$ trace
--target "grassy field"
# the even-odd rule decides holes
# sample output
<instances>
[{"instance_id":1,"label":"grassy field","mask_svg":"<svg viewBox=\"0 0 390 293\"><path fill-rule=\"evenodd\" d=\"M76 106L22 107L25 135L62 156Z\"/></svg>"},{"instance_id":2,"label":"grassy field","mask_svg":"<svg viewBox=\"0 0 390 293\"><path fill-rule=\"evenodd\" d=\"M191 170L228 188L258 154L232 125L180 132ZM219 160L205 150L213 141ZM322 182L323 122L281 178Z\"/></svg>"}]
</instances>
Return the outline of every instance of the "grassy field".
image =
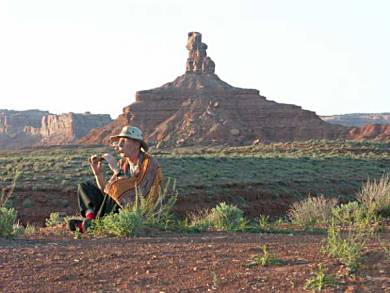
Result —
<instances>
[{"instance_id":1,"label":"grassy field","mask_svg":"<svg viewBox=\"0 0 390 293\"><path fill-rule=\"evenodd\" d=\"M189 148L166 151L152 151L162 166L165 177L172 177L176 179L179 192L184 196L195 190L203 189L210 196L228 192L233 186L253 185L273 194L277 197L286 194L296 198L309 193L340 197L347 200L351 198L354 194L368 178L378 178L385 173L390 173L390 144L385 142L321 141L315 141L273 144L231 148L227 147L207 148ZM77 183L91 178L91 172L88 166L87 159L92 154L101 154L112 151L106 147L60 147L15 151L0 151L0 180L4 186L11 182L16 170L22 171L17 183L17 190L30 189L34 191L53 189L74 189Z\"/></svg>"}]
</instances>

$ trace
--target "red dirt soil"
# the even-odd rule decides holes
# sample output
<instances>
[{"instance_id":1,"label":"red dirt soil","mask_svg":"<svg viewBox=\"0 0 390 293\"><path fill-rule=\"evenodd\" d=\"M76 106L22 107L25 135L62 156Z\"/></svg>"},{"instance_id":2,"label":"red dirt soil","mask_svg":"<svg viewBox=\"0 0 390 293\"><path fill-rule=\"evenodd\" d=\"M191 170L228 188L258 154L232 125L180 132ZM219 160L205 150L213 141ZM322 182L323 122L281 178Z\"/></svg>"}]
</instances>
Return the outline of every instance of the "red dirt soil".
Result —
<instances>
[{"instance_id":1,"label":"red dirt soil","mask_svg":"<svg viewBox=\"0 0 390 293\"><path fill-rule=\"evenodd\" d=\"M325 265L329 274L339 275L336 285L322 292L390 292L390 260L377 242L371 242L365 253L362 266L353 278L344 274L345 268L336 261L319 253L321 242L325 236L313 235L285 235L213 232L191 235L178 235L170 233L157 233L158 236L127 239L104 238L75 240L70 232L65 231L65 227L44 228L30 237L12 240L0 239L0 292L205 292L209 291L224 292L304 292L304 283L318 267L320 263ZM282 265L246 267L252 256L261 254L262 244L268 244L272 255L287 262ZM384 241L390 242L389 230L382 237Z\"/></svg>"},{"instance_id":2,"label":"red dirt soil","mask_svg":"<svg viewBox=\"0 0 390 293\"><path fill-rule=\"evenodd\" d=\"M321 242L326 236L296 234L226 233L212 232L185 235L158 231L151 231L139 238L127 239L106 238L90 239L87 235L83 235L81 240L74 239L74 235L63 226L48 228L41 228L30 236L25 236L12 240L0 238L0 292L205 292L209 291L224 292L302 292L306 281L318 267L320 263L325 265L329 274L338 275L337 283L322 292L390 292L390 255L386 254L382 243L390 244L390 227L386 227L381 242L372 241L365 251L362 266L353 277L345 275L345 268L338 261L320 253ZM74 216L77 212L77 202L74 190L62 191L55 190L37 191L25 191L17 191L17 199L14 203L22 222L43 226L50 213L55 211ZM293 199L281 198L275 200L272 195L262 192L258 186L251 186L244 192L241 185L237 187L245 198L246 214L255 218L260 213L268 214L274 217L283 215ZM211 197L203 190L194 190L192 194L178 201L175 212L182 216L192 211L210 207L223 200L233 203L238 199L231 197ZM261 254L261 246L268 243L272 255L287 262L283 265L249 268L245 267L253 256Z\"/></svg>"}]
</instances>

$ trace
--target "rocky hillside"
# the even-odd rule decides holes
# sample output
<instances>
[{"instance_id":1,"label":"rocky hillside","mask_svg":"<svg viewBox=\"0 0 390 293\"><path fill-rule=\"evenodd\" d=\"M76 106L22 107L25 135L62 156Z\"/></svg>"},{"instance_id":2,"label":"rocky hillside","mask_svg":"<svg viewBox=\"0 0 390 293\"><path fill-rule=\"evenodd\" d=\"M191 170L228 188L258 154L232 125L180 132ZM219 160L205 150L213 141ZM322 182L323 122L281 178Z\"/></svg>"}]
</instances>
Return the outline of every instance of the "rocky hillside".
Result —
<instances>
[{"instance_id":1,"label":"rocky hillside","mask_svg":"<svg viewBox=\"0 0 390 293\"><path fill-rule=\"evenodd\" d=\"M0 110L0 149L12 149L42 145L58 145L75 143L76 140L85 135L93 128L100 127L112 121L109 115L94 114L86 113L81 114L71 113L62 114L58 115L52 114L46 111L32 110L22 111L4 110Z\"/></svg>"},{"instance_id":2,"label":"rocky hillside","mask_svg":"<svg viewBox=\"0 0 390 293\"><path fill-rule=\"evenodd\" d=\"M330 124L320 119L315 113L290 104L283 104L268 100L255 89L246 89L234 87L223 81L215 74L215 62L206 54L207 45L202 42L201 33L191 32L188 36L187 47L189 54L186 65L186 72L173 81L154 89L136 92L136 101L123 109L123 113L114 121L101 128L92 130L88 135L78 141L85 144L108 143L109 135L115 134L125 125L129 124L140 127L144 132L149 143L162 147L194 145L209 145L218 144L241 145L250 144L257 142L304 140L315 138L322 138L333 139L346 136L347 128L343 126Z\"/></svg>"},{"instance_id":3,"label":"rocky hillside","mask_svg":"<svg viewBox=\"0 0 390 293\"><path fill-rule=\"evenodd\" d=\"M353 127L349 129L347 137L348 139L359 140L390 140L390 124L370 124L360 127Z\"/></svg>"},{"instance_id":4,"label":"rocky hillside","mask_svg":"<svg viewBox=\"0 0 390 293\"><path fill-rule=\"evenodd\" d=\"M320 116L320 118L329 123L342 125L350 127L361 127L368 124L390 124L390 113L354 113L350 114L333 115L327 116Z\"/></svg>"}]
</instances>

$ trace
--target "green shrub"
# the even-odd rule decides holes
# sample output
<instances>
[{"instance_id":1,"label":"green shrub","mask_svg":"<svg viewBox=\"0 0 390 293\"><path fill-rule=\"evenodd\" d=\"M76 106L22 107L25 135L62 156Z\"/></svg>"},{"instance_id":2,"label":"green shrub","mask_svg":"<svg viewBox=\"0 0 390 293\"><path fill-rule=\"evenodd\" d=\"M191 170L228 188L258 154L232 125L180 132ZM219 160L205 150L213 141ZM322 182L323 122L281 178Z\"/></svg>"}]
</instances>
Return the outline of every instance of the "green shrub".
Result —
<instances>
[{"instance_id":1,"label":"green shrub","mask_svg":"<svg viewBox=\"0 0 390 293\"><path fill-rule=\"evenodd\" d=\"M322 251L330 256L337 258L340 262L346 265L350 272L354 272L359 268L360 264L360 260L362 255L362 251L367 240L367 235L362 231L351 228L345 236L342 236L340 227L339 227L332 223L328 228L327 238L325 244L326 245L322 247Z\"/></svg>"},{"instance_id":2,"label":"green shrub","mask_svg":"<svg viewBox=\"0 0 390 293\"><path fill-rule=\"evenodd\" d=\"M31 235L35 233L36 231L36 227L34 225L28 224L27 225L24 230L24 234L27 235Z\"/></svg>"},{"instance_id":3,"label":"green shrub","mask_svg":"<svg viewBox=\"0 0 390 293\"><path fill-rule=\"evenodd\" d=\"M249 263L244 266L251 268L252 267L258 266L281 265L286 264L286 261L279 259L275 257L269 252L269 248L267 244L262 245L262 255L257 255L252 258Z\"/></svg>"},{"instance_id":4,"label":"green shrub","mask_svg":"<svg viewBox=\"0 0 390 293\"><path fill-rule=\"evenodd\" d=\"M55 213L51 213L48 219L46 219L45 223L47 227L52 227L63 223L64 219L61 217L60 216L58 212L53 212Z\"/></svg>"},{"instance_id":5,"label":"green shrub","mask_svg":"<svg viewBox=\"0 0 390 293\"><path fill-rule=\"evenodd\" d=\"M260 215L259 217L258 224L260 229L266 231L270 229L271 225L269 221L269 216L267 215Z\"/></svg>"},{"instance_id":6,"label":"green shrub","mask_svg":"<svg viewBox=\"0 0 390 293\"><path fill-rule=\"evenodd\" d=\"M368 180L358 195L358 200L368 211L372 211L382 216L386 217L390 217L390 176L386 174L381 177L379 181L375 180Z\"/></svg>"},{"instance_id":7,"label":"green shrub","mask_svg":"<svg viewBox=\"0 0 390 293\"><path fill-rule=\"evenodd\" d=\"M169 176L168 179L164 186L160 192L158 197L156 201L151 201L148 197L144 197L136 193L135 205L133 206L133 210L137 211L142 214L147 224L154 224L163 225L167 226L173 222L173 215L172 211L174 206L176 203L178 195L178 192L176 188L176 181Z\"/></svg>"},{"instance_id":8,"label":"green shrub","mask_svg":"<svg viewBox=\"0 0 390 293\"><path fill-rule=\"evenodd\" d=\"M13 235L14 233L14 225L16 221L17 215L16 211L13 208L9 209L4 207L0 207L0 237L9 237Z\"/></svg>"},{"instance_id":9,"label":"green shrub","mask_svg":"<svg viewBox=\"0 0 390 293\"><path fill-rule=\"evenodd\" d=\"M328 286L334 286L336 282L335 278L326 274L324 266L321 264L319 267L318 271L314 272L312 277L306 280L304 287L306 289L318 290L319 291L323 289Z\"/></svg>"},{"instance_id":10,"label":"green shrub","mask_svg":"<svg viewBox=\"0 0 390 293\"><path fill-rule=\"evenodd\" d=\"M208 210L204 210L195 213L191 213L188 218L187 218L179 223L180 224L181 230L187 231L191 231L191 232L195 231L199 232L209 230L207 229L211 228L211 224L208 218L210 211Z\"/></svg>"},{"instance_id":11,"label":"green shrub","mask_svg":"<svg viewBox=\"0 0 390 293\"><path fill-rule=\"evenodd\" d=\"M335 224L342 225L350 225L364 217L365 217L366 212L362 207L357 201L353 201L348 203L337 206L332 209L332 216L335 222Z\"/></svg>"},{"instance_id":12,"label":"green shrub","mask_svg":"<svg viewBox=\"0 0 390 293\"><path fill-rule=\"evenodd\" d=\"M12 236L14 237L15 236L22 235L24 234L26 229L25 228L23 225L22 226L18 220L16 223L15 222L12 228L13 228Z\"/></svg>"},{"instance_id":13,"label":"green shrub","mask_svg":"<svg viewBox=\"0 0 390 293\"><path fill-rule=\"evenodd\" d=\"M113 213L92 221L92 226L87 230L94 235L109 235L121 237L132 237L137 236L144 225L158 225L159 227L163 226L165 228L173 222L173 217L172 210L178 196L175 181L168 177L168 180L164 187L159 194L157 200L152 200L148 197L144 197L143 195L136 192L135 202L132 206L128 206L120 210L119 213Z\"/></svg>"},{"instance_id":14,"label":"green shrub","mask_svg":"<svg viewBox=\"0 0 390 293\"><path fill-rule=\"evenodd\" d=\"M14 191L16 186L16 182L21 173L22 172L16 171L11 185L2 189L0 199L0 237L10 237L16 234L20 233L20 225L16 225L17 214L16 210L12 208L8 208L7 202L11 197Z\"/></svg>"},{"instance_id":15,"label":"green shrub","mask_svg":"<svg viewBox=\"0 0 390 293\"><path fill-rule=\"evenodd\" d=\"M132 237L137 236L144 222L142 214L138 211L136 211L131 208L124 208L119 211L119 213L112 213L96 220L92 221L92 225L88 231L89 232L94 235L107 235L121 237Z\"/></svg>"},{"instance_id":16,"label":"green shrub","mask_svg":"<svg viewBox=\"0 0 390 293\"><path fill-rule=\"evenodd\" d=\"M243 211L234 205L230 205L223 202L210 210L206 210L191 214L189 218L185 221L180 224L185 230L189 230L204 231L210 228L220 231L234 231L241 230L245 228L247 224L243 216Z\"/></svg>"},{"instance_id":17,"label":"green shrub","mask_svg":"<svg viewBox=\"0 0 390 293\"><path fill-rule=\"evenodd\" d=\"M327 199L322 195L318 197L309 197L302 201L293 203L293 204L288 213L290 220L295 224L305 226L310 226L316 224L324 224L328 222L330 218L332 208L336 206L337 200L335 199Z\"/></svg>"},{"instance_id":18,"label":"green shrub","mask_svg":"<svg viewBox=\"0 0 390 293\"><path fill-rule=\"evenodd\" d=\"M243 211L234 205L229 205L224 202L218 204L214 209L213 207L208 215L207 214L206 220L212 228L222 231L234 231L239 230L245 227L246 223L243 216Z\"/></svg>"},{"instance_id":19,"label":"green shrub","mask_svg":"<svg viewBox=\"0 0 390 293\"><path fill-rule=\"evenodd\" d=\"M379 217L377 215L374 211L368 209L357 201L353 201L346 204L342 204L332 209L332 220L335 224L343 226L353 226L357 227L361 226L362 229L364 227L368 229L373 225L379 225L380 221Z\"/></svg>"}]
</instances>

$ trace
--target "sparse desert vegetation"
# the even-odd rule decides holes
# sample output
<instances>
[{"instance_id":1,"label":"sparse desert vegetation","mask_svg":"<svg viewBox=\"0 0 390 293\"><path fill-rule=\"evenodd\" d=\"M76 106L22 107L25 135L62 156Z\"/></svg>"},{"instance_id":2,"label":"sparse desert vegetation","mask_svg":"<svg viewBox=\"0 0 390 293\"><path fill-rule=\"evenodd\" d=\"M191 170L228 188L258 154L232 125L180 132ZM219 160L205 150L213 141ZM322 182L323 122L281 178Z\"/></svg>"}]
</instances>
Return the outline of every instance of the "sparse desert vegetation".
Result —
<instances>
[{"instance_id":1,"label":"sparse desert vegetation","mask_svg":"<svg viewBox=\"0 0 390 293\"><path fill-rule=\"evenodd\" d=\"M236 148L179 149L154 152L163 167L166 181L159 203L151 209L145 199L140 196L137 205L93 222L87 233L66 231L66 219L76 213L74 202L76 184L90 177L86 159L90 154L108 152L107 148L66 147L6 152L0 154L2 179L3 201L0 216L0 237L1 263L5 264L0 271L1 290L26 292L32 288L66 288L70 290L81 284L86 288L113 291L159 290L168 292L182 289L192 292L216 290L236 292L240 291L281 292L310 290L339 291L349 290L381 292L390 285L388 273L390 266L389 249L390 145L382 142L311 141L303 143L283 143ZM18 225L17 214L24 216L24 228ZM126 278L120 278L114 273L101 273L108 270L121 272ZM27 270L36 270L35 279L30 278ZM47 213L34 218L40 207ZM21 268L18 264L23 264L24 269L15 277L15 272ZM94 267L91 272L86 269L91 263ZM21 171L16 181L15 170Z\"/></svg>"},{"instance_id":2,"label":"sparse desert vegetation","mask_svg":"<svg viewBox=\"0 0 390 293\"><path fill-rule=\"evenodd\" d=\"M387 142L366 142L313 140L306 142L280 143L242 147L187 148L153 152L162 166L165 178L175 178L179 196L175 211L182 216L189 211L210 209L223 202L235 205L244 211L246 216L257 217L261 214L268 214L274 219L285 215L292 203L311 195L318 196L322 194L327 198L335 198L342 203L355 199L356 194L368 179L378 179L390 170L390 148ZM100 154L113 150L105 147L57 147L31 150L0 152L0 173L3 184L11 184L16 169L24 172L19 177L14 198L19 197L14 206L20 210L24 202L26 212L35 209L34 205L39 201L42 214L31 220L43 223L53 209L44 207L46 203L53 203L57 211L71 213L74 208L74 195L77 183L93 178L86 159L93 153ZM24 213L19 213L20 218L24 221Z\"/></svg>"}]
</instances>

